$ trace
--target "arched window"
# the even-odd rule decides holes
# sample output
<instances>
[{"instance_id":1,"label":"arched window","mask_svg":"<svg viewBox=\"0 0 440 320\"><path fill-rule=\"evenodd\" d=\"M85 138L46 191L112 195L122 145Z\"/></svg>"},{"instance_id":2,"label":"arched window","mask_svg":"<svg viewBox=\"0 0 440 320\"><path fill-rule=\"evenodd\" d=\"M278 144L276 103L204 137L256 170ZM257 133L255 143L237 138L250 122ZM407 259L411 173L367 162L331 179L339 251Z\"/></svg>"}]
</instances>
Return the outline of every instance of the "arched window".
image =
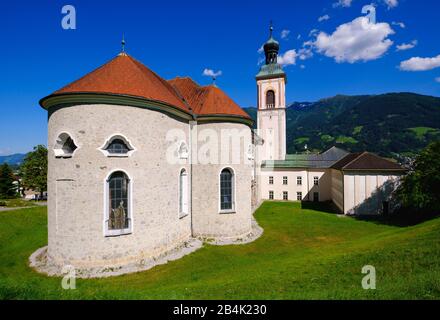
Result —
<instances>
[{"instance_id":1,"label":"arched window","mask_svg":"<svg viewBox=\"0 0 440 320\"><path fill-rule=\"evenodd\" d=\"M106 156L113 157L126 157L130 156L134 149L126 138L121 135L115 135L107 141L101 149L101 150Z\"/></svg>"},{"instance_id":2,"label":"arched window","mask_svg":"<svg viewBox=\"0 0 440 320\"><path fill-rule=\"evenodd\" d=\"M131 223L130 186L130 180L124 172L120 171L116 171L110 175L107 181L107 193L106 191L107 199L107 209L105 225L106 223L106 235L111 236L125 234L131 232Z\"/></svg>"},{"instance_id":3,"label":"arched window","mask_svg":"<svg viewBox=\"0 0 440 320\"><path fill-rule=\"evenodd\" d=\"M229 211L234 211L234 175L232 169L226 168L221 171L220 178L220 210L228 212Z\"/></svg>"},{"instance_id":4,"label":"arched window","mask_svg":"<svg viewBox=\"0 0 440 320\"><path fill-rule=\"evenodd\" d=\"M67 158L72 157L74 151L78 148L69 134L65 133L61 133L58 137L55 144L54 149L55 156L59 158Z\"/></svg>"},{"instance_id":5,"label":"arched window","mask_svg":"<svg viewBox=\"0 0 440 320\"><path fill-rule=\"evenodd\" d=\"M113 139L109 145L106 150L111 154L125 154L129 152L130 150L126 144L122 139L116 138L118 139Z\"/></svg>"},{"instance_id":6,"label":"arched window","mask_svg":"<svg viewBox=\"0 0 440 320\"><path fill-rule=\"evenodd\" d=\"M179 181L179 217L182 218L187 215L188 215L188 175L185 169L180 170Z\"/></svg>"},{"instance_id":7,"label":"arched window","mask_svg":"<svg viewBox=\"0 0 440 320\"><path fill-rule=\"evenodd\" d=\"M275 94L273 90L268 90L266 94L266 108L269 109L275 108Z\"/></svg>"}]
</instances>

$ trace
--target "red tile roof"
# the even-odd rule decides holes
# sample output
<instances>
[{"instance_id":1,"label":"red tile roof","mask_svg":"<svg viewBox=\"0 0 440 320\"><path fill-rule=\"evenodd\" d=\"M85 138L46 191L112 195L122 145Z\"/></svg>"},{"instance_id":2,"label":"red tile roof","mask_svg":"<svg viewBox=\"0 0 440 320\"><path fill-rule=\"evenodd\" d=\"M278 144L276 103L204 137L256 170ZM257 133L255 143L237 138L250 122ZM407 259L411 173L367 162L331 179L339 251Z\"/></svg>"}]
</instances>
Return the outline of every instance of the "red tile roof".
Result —
<instances>
[{"instance_id":1,"label":"red tile roof","mask_svg":"<svg viewBox=\"0 0 440 320\"><path fill-rule=\"evenodd\" d=\"M250 119L249 115L243 110L221 90L214 86L210 86L202 87L189 78L178 78L168 81L163 79L138 61L126 54L121 54L116 57L107 63L76 81L53 93L53 95L76 93L94 93L124 95L138 97L160 102L174 106L188 113L193 113L197 115L228 115L237 116Z\"/></svg>"},{"instance_id":2,"label":"red tile roof","mask_svg":"<svg viewBox=\"0 0 440 320\"><path fill-rule=\"evenodd\" d=\"M374 170L401 171L405 171L405 169L397 163L391 161L368 152L364 152L362 153L355 153L349 154L333 165L332 168L340 170Z\"/></svg>"},{"instance_id":3,"label":"red tile roof","mask_svg":"<svg viewBox=\"0 0 440 320\"><path fill-rule=\"evenodd\" d=\"M250 119L249 115L221 90L217 87L212 85L201 87L191 79L186 77L187 78L176 78L168 81L184 98L189 104L196 115L234 115Z\"/></svg>"},{"instance_id":4,"label":"red tile roof","mask_svg":"<svg viewBox=\"0 0 440 320\"><path fill-rule=\"evenodd\" d=\"M121 54L116 57L107 63L76 81L53 93L55 94L78 93L95 93L116 94L132 96L144 98L149 100L158 101L175 106L185 111L189 112L189 108L181 99L169 83L153 72L141 63L130 56L125 54Z\"/></svg>"}]
</instances>

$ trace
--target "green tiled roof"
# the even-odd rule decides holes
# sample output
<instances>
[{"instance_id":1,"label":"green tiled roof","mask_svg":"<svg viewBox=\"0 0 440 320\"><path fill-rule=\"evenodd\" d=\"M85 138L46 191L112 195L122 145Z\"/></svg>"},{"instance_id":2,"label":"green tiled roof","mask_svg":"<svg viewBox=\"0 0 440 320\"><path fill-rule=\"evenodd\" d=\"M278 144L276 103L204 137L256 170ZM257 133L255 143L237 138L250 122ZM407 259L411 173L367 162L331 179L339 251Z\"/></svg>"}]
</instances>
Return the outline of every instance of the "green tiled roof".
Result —
<instances>
[{"instance_id":1,"label":"green tiled roof","mask_svg":"<svg viewBox=\"0 0 440 320\"><path fill-rule=\"evenodd\" d=\"M259 72L256 77L259 78L263 78L275 76L278 77L285 77L285 73L282 68L281 65L277 64L264 64L266 65L262 65Z\"/></svg>"},{"instance_id":2,"label":"green tiled roof","mask_svg":"<svg viewBox=\"0 0 440 320\"><path fill-rule=\"evenodd\" d=\"M322 153L318 154L287 154L285 160L269 160L262 163L262 168L329 168L338 161L347 155L348 153L347 151L334 147Z\"/></svg>"}]
</instances>

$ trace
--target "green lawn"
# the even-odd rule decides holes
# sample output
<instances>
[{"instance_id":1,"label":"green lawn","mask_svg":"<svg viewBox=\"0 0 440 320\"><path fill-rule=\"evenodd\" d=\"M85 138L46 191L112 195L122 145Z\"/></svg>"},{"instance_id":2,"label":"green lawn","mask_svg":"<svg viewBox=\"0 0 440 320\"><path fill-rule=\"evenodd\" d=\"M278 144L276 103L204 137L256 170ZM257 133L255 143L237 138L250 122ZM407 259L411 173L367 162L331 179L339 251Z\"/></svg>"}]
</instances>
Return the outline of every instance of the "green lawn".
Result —
<instances>
[{"instance_id":1,"label":"green lawn","mask_svg":"<svg viewBox=\"0 0 440 320\"><path fill-rule=\"evenodd\" d=\"M77 280L77 290L62 290L59 278L50 278L32 271L28 266L28 257L36 249L46 244L46 208L40 207L0 213L0 299L7 299L128 299L351 299L440 299L440 218L416 226L403 228L362 221L309 209L301 209L300 203L287 203L267 202L256 212L256 218L265 230L263 236L251 244L236 246L216 246L206 245L201 249L179 260L139 273L104 279ZM361 268L365 265L374 265L377 271L377 290L363 290L361 286Z\"/></svg>"}]
</instances>

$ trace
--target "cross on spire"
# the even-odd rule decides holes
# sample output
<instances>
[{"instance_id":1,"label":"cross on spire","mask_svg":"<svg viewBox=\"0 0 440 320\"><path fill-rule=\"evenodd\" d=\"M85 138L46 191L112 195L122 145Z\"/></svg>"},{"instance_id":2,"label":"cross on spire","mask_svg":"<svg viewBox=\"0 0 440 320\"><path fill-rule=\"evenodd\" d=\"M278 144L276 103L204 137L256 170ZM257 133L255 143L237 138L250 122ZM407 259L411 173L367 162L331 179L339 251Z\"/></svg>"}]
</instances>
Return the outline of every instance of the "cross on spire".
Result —
<instances>
[{"instance_id":1,"label":"cross on spire","mask_svg":"<svg viewBox=\"0 0 440 320\"><path fill-rule=\"evenodd\" d=\"M125 43L126 45L124 34L122 36L121 47L122 45L122 53L125 53Z\"/></svg>"}]
</instances>

